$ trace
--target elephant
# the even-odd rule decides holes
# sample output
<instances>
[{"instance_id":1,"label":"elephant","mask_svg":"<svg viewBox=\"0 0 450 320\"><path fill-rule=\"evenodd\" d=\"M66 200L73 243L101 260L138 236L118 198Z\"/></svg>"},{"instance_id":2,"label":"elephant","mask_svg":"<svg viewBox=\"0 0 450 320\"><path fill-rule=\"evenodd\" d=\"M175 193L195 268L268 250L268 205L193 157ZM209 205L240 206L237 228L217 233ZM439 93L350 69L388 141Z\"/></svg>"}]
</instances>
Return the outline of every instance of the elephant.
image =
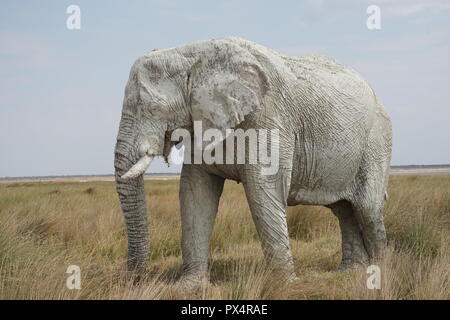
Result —
<instances>
[{"instance_id":1,"label":"elephant","mask_svg":"<svg viewBox=\"0 0 450 320\"><path fill-rule=\"evenodd\" d=\"M342 256L339 270L365 265L382 256L387 241L382 212L386 197L392 146L391 122L384 107L370 86L357 72L329 57L314 55L298 57L287 56L238 36L190 43L169 49L157 49L137 59L132 67L125 90L120 124L115 149L115 170L116 188L125 220L128 237L128 269L138 273L145 272L148 263L149 247L148 217L144 192L144 173L156 155L166 158L174 146L179 147L184 141L172 141L171 134L181 128L193 133L195 122L200 122L205 129L214 129L224 134L223 143L228 129L262 129L277 130L280 138L269 140L269 144L280 146L278 170L272 174L262 174L263 163L183 163L180 179L181 244L183 263L181 280L194 284L208 279L208 258L211 235L225 179L242 183L266 261L289 280L296 277L289 239L286 216L286 207L298 205L320 205L329 208L337 218L340 226Z\"/></svg>"}]
</instances>

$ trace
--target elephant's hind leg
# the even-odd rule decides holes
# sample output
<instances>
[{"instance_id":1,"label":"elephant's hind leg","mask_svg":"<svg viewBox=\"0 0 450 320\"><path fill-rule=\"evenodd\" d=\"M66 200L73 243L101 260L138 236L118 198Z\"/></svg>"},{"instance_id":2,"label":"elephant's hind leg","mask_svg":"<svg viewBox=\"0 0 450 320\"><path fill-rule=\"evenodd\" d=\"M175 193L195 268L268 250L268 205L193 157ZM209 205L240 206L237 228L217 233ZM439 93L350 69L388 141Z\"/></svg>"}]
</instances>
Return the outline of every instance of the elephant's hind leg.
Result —
<instances>
[{"instance_id":1,"label":"elephant's hind leg","mask_svg":"<svg viewBox=\"0 0 450 320\"><path fill-rule=\"evenodd\" d=\"M363 201L364 202L358 202L354 204L354 208L355 214L361 226L364 243L366 250L372 263L383 255L384 250L386 246L386 232L381 211L382 209L382 203L369 204Z\"/></svg>"},{"instance_id":2,"label":"elephant's hind leg","mask_svg":"<svg viewBox=\"0 0 450 320\"><path fill-rule=\"evenodd\" d=\"M361 228L365 247L371 263L382 256L386 245L386 233L382 213L382 209L384 204L386 192L388 162L382 162L378 163L374 161L366 165L358 177L356 189L352 197L351 201L355 216Z\"/></svg>"},{"instance_id":3,"label":"elephant's hind leg","mask_svg":"<svg viewBox=\"0 0 450 320\"><path fill-rule=\"evenodd\" d=\"M210 240L215 218L217 213L219 201L223 190L224 182L223 178L208 173L196 165L188 165L184 164L182 170L180 184L180 207L182 223L182 243L183 271L182 282L186 283L189 287L194 287L203 281L208 278L208 259Z\"/></svg>"},{"instance_id":4,"label":"elephant's hind leg","mask_svg":"<svg viewBox=\"0 0 450 320\"><path fill-rule=\"evenodd\" d=\"M382 214L382 210L386 196L386 190L389 177L389 170L391 150L391 130L389 122L384 121L374 127L369 138L369 143L367 151L363 158L361 166L355 180L355 185L352 193L349 197L356 217L361 227L364 243L367 252L371 263L382 256L386 245L386 233ZM383 128L384 132L381 136L379 128Z\"/></svg>"},{"instance_id":5,"label":"elephant's hind leg","mask_svg":"<svg viewBox=\"0 0 450 320\"><path fill-rule=\"evenodd\" d=\"M367 252L364 245L361 229L353 211L352 204L344 200L333 204L330 207L332 211L336 216L338 218L341 232L342 259L338 270L350 269L367 264L369 260Z\"/></svg>"}]
</instances>

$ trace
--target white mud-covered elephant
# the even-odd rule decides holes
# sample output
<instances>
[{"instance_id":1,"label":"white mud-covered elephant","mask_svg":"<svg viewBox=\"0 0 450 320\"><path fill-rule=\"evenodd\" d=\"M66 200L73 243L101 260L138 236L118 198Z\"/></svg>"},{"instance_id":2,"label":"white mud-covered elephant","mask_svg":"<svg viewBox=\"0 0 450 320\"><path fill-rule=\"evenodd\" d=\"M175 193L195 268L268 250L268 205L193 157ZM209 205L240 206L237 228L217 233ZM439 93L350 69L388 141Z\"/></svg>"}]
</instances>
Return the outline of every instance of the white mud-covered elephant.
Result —
<instances>
[{"instance_id":1,"label":"white mud-covered elephant","mask_svg":"<svg viewBox=\"0 0 450 320\"><path fill-rule=\"evenodd\" d=\"M149 244L147 212L144 191L143 175L154 157L160 155L167 156L173 146L181 141L171 141L173 131L181 128L193 133L195 122L201 122L203 130L214 129L225 137L229 129L256 129L279 130L279 139L269 139L267 146L279 146L278 171L264 175L262 163L208 163L183 164L180 183L180 196L182 226L183 281L196 283L207 278L207 264L211 233L225 179L232 179L243 184L265 257L274 267L289 278L295 277L286 219L286 207L297 205L322 205L330 208L338 218L342 235L342 259L340 270L368 263L382 254L387 239L381 211L385 200L391 154L391 123L382 104L366 81L356 72L331 58L319 56L289 57L247 40L232 37L191 43L174 48L153 51L137 59L132 68L126 88L120 125L115 152L116 183L128 233L128 268L140 272L145 270L148 262Z\"/></svg>"}]
</instances>

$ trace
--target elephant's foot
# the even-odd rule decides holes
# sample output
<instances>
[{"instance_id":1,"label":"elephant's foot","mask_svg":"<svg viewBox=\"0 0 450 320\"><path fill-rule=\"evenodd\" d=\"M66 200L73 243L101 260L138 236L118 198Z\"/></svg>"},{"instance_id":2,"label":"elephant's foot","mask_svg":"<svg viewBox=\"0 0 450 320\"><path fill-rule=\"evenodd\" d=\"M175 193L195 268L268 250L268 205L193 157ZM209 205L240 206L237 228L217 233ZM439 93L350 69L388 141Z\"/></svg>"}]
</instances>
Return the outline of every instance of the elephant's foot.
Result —
<instances>
[{"instance_id":1,"label":"elephant's foot","mask_svg":"<svg viewBox=\"0 0 450 320\"><path fill-rule=\"evenodd\" d=\"M279 264L281 263L275 264L272 262L273 273L277 279L290 283L296 282L299 278L298 279L297 275L294 270L292 261L287 262L283 265Z\"/></svg>"},{"instance_id":2,"label":"elephant's foot","mask_svg":"<svg viewBox=\"0 0 450 320\"><path fill-rule=\"evenodd\" d=\"M369 256L364 246L357 243L352 243L352 246L348 243L344 243L343 248L343 254L341 263L337 270L340 271L355 270L364 268L369 265Z\"/></svg>"},{"instance_id":3,"label":"elephant's foot","mask_svg":"<svg viewBox=\"0 0 450 320\"><path fill-rule=\"evenodd\" d=\"M179 284L183 291L188 292L194 292L204 287L210 283L208 273L204 272L200 272L196 273L193 273L183 274L179 280Z\"/></svg>"},{"instance_id":4,"label":"elephant's foot","mask_svg":"<svg viewBox=\"0 0 450 320\"><path fill-rule=\"evenodd\" d=\"M368 261L359 261L349 260L345 260L344 262L343 260L337 269L337 271L341 272L344 271L352 271L361 269L365 268L368 264Z\"/></svg>"}]
</instances>

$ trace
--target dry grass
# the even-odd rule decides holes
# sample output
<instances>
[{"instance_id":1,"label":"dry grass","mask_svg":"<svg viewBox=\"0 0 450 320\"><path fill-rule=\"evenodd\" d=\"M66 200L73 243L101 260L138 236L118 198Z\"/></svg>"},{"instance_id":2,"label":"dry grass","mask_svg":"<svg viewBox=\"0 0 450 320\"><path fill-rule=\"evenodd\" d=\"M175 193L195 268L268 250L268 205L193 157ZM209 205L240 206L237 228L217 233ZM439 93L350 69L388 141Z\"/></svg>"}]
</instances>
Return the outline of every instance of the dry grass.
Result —
<instances>
[{"instance_id":1,"label":"dry grass","mask_svg":"<svg viewBox=\"0 0 450 320\"><path fill-rule=\"evenodd\" d=\"M366 288L367 275L364 270L352 272L334 272L340 260L340 238L337 220L327 208L295 206L289 209L288 218L291 240L299 281L291 284L281 283L265 268L259 242L241 186L227 181L214 231L211 248L211 275L212 283L188 298L209 299L450 299L449 265L450 259L450 175L434 176L393 176L389 186L390 198L384 211L389 240L389 248L383 260L378 262L382 272L382 290L370 290ZM0 299L182 299L186 297L176 282L181 267L180 244L180 225L177 181L146 181L146 188L151 218L151 255L149 259L149 277L136 284L124 271L126 255L126 234L113 182L62 183L53 182L0 184ZM82 271L81 291L66 289L67 267L74 264L80 266Z\"/></svg>"}]
</instances>

